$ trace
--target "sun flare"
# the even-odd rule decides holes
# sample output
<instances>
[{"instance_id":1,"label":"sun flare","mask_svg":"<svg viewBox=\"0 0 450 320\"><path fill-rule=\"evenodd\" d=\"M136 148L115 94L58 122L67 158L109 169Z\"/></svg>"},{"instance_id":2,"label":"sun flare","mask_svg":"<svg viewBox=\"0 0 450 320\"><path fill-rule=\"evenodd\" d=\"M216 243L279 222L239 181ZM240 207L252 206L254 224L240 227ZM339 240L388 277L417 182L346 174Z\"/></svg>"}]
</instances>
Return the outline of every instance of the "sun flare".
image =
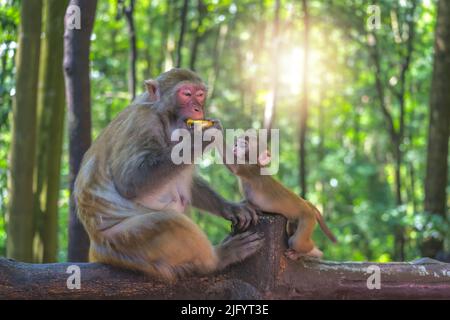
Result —
<instances>
[{"instance_id":1,"label":"sun flare","mask_svg":"<svg viewBox=\"0 0 450 320\"><path fill-rule=\"evenodd\" d=\"M281 54L280 69L279 67L280 77L279 79L281 84L287 87L292 94L300 94L303 80L303 70L304 48L300 47L294 47L285 51ZM309 78L309 83L315 83L320 67L320 61L321 57L319 52L313 49L309 49L309 58L308 62Z\"/></svg>"}]
</instances>

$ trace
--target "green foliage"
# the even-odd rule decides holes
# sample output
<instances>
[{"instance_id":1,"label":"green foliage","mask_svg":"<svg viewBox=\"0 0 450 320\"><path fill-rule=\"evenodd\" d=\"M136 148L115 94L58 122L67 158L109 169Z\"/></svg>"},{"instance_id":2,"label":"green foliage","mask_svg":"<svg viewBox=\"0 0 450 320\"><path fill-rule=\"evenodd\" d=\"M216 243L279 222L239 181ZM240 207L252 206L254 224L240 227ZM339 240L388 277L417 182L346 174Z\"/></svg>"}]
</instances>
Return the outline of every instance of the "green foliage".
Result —
<instances>
[{"instance_id":1,"label":"green foliage","mask_svg":"<svg viewBox=\"0 0 450 320\"><path fill-rule=\"evenodd\" d=\"M347 0L343 1L309 1L313 27L311 33L310 103L307 137L307 160L308 198L322 209L328 223L339 239L339 244L333 246L318 230L315 235L320 248L324 249L327 259L389 261L393 260L394 230L401 225L404 229L407 242L406 259L419 257L418 246L425 236L443 237L449 234L448 226L438 218L423 213L423 185L425 170L428 107L434 36L435 6L433 1L420 1L416 14L416 34L414 40L414 51L406 80L405 109L405 137L401 147L403 152L402 175L404 204L397 207L394 194L394 165L390 138L379 105L379 99L374 83L374 67L369 54L366 31L367 5L365 1ZM194 40L198 40L196 69L207 82L211 96L208 116L220 118L225 128L262 128L265 104L273 82L270 71L274 61L271 55L274 0L257 1L203 0L206 12L199 14L196 1L189 1L187 28L183 51L183 67L189 67ZM91 48L91 69L93 138L131 101L127 90L129 39L125 19L118 14L117 0L99 1ZM303 20L300 3L296 1L282 1L280 29L280 80L274 128L280 128L280 169L276 178L299 194L298 136L300 100L302 96L300 81ZM137 1L134 15L137 34L137 93L143 90L143 80L154 77L174 64L179 30L182 1L178 0ZM3 30L0 36L0 57L8 56L6 70L2 69L0 153L0 255L4 254L7 157L10 137L8 116L11 108L10 92L14 85L13 55L17 36L18 2L1 0L8 5L0 7L0 20ZM404 42L396 42L392 22L395 13L401 27L406 20L410 1L386 1L378 1L381 9L381 28L375 32L380 50L382 78L395 128L399 126L399 110L397 97L399 70L406 50ZM237 201L241 199L236 180L225 168L206 159L199 167L199 173L226 199ZM68 180L67 137L66 137L61 171L59 259L65 260L67 246ZM229 230L229 223L220 218L205 214L193 209L191 215L207 233L214 243L218 243Z\"/></svg>"},{"instance_id":2,"label":"green foliage","mask_svg":"<svg viewBox=\"0 0 450 320\"><path fill-rule=\"evenodd\" d=\"M19 21L19 8L18 1L10 0L2 0L0 8L0 101L0 256L6 255L6 219L7 193L7 182L8 162L7 160L11 138L11 128L9 119L9 115L12 109L12 95L14 92L15 79L14 81L14 57L16 49L17 28Z\"/></svg>"}]
</instances>

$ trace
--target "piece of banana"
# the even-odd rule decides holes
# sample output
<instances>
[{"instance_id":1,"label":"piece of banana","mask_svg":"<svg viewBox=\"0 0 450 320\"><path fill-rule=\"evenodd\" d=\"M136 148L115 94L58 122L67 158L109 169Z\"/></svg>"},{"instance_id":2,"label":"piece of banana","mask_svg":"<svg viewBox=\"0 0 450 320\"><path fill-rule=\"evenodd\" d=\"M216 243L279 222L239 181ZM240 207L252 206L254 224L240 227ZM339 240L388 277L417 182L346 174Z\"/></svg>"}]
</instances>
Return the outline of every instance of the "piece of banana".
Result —
<instances>
[{"instance_id":1,"label":"piece of banana","mask_svg":"<svg viewBox=\"0 0 450 320\"><path fill-rule=\"evenodd\" d=\"M187 118L186 123L190 129L196 125L200 125L202 129L204 129L212 127L214 125L214 121L210 120L200 120L188 119Z\"/></svg>"}]
</instances>

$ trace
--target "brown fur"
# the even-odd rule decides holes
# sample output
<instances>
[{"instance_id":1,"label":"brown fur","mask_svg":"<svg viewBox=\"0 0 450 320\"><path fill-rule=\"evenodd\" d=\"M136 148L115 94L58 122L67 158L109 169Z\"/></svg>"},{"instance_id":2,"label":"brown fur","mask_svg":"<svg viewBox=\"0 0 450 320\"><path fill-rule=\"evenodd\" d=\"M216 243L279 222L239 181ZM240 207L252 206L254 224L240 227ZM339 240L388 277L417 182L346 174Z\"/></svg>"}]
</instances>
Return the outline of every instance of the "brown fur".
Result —
<instances>
[{"instance_id":1,"label":"brown fur","mask_svg":"<svg viewBox=\"0 0 450 320\"><path fill-rule=\"evenodd\" d=\"M78 216L88 232L91 241L90 254L91 260L145 272L145 273L171 280L180 275L193 272L205 273L220 269L245 258L258 250L263 242L260 235L248 232L228 239L218 246L213 247L205 235L196 224L185 215L186 205L191 203L196 206L217 211L217 213L225 216L228 209L238 207L226 202L206 186L202 185L202 194L193 198L191 193L197 193L198 180L193 175L195 166L187 164L175 165L170 159L170 152L173 145L169 137L173 130L183 125L177 114L176 89L179 83L188 82L200 83L200 79L194 72L182 69L173 69L148 83L148 92L140 96L127 108L120 113L102 132L84 156L83 162L75 184L74 196L78 207Z\"/></svg>"},{"instance_id":2,"label":"brown fur","mask_svg":"<svg viewBox=\"0 0 450 320\"><path fill-rule=\"evenodd\" d=\"M289 247L298 253L311 255L321 257L321 252L316 248L312 239L313 231L317 221L324 232L331 241L336 242L336 239L325 223L322 216L319 211L313 204L297 195L285 187L271 176L260 174L261 166L258 164L250 164L228 164L227 166L233 173L239 177L240 185L246 199L250 203L258 209L262 211L281 214L286 217L289 221L287 229L289 237ZM249 145L246 145L245 156L248 158ZM254 142L258 142L255 138Z\"/></svg>"}]
</instances>

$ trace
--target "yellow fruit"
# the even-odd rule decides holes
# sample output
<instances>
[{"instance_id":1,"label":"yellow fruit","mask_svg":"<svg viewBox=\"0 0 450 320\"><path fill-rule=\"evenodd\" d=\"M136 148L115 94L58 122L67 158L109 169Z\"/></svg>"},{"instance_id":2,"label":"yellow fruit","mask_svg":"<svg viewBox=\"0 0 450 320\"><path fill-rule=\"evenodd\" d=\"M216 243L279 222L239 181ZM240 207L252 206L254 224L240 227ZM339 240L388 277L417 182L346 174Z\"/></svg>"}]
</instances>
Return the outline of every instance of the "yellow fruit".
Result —
<instances>
[{"instance_id":1,"label":"yellow fruit","mask_svg":"<svg viewBox=\"0 0 450 320\"><path fill-rule=\"evenodd\" d=\"M187 126L191 128L195 126L195 125L199 125L204 129L212 127L214 125L214 121L210 120L201 120L187 119L186 122Z\"/></svg>"}]
</instances>

